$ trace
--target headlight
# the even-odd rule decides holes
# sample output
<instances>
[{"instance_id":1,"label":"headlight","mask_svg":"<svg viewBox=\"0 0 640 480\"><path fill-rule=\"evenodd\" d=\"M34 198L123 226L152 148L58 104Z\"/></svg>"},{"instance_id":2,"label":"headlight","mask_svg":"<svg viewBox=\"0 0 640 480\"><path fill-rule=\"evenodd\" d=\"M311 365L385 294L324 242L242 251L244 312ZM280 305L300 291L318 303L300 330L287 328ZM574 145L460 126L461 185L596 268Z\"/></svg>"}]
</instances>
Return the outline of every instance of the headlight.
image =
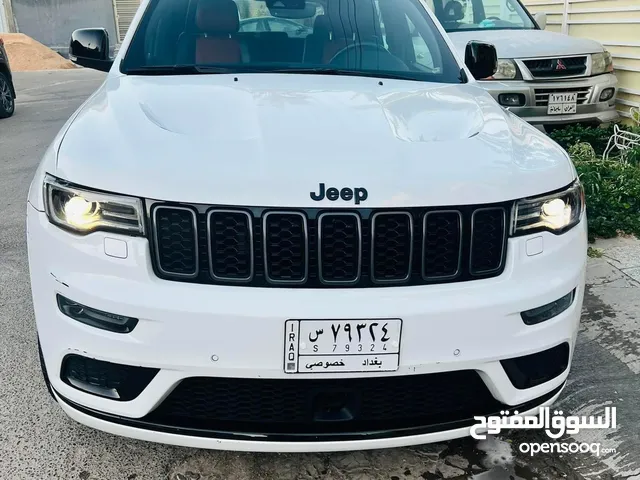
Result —
<instances>
[{"instance_id":1,"label":"headlight","mask_svg":"<svg viewBox=\"0 0 640 480\"><path fill-rule=\"evenodd\" d=\"M513 235L523 235L543 231L548 231L558 234L565 232L574 226L579 222L584 209L584 194L582 186L577 179L568 189L560 192L542 197L521 200L516 202L513 229Z\"/></svg>"},{"instance_id":2,"label":"headlight","mask_svg":"<svg viewBox=\"0 0 640 480\"><path fill-rule=\"evenodd\" d=\"M496 73L491 77L496 80L511 79L516 79L518 72L516 65L514 61L509 59L499 59L497 65L497 69Z\"/></svg>"},{"instance_id":3,"label":"headlight","mask_svg":"<svg viewBox=\"0 0 640 480\"><path fill-rule=\"evenodd\" d=\"M602 53L594 54L591 56L592 60L592 75L601 74L607 72L613 72L613 64L611 54L606 50Z\"/></svg>"},{"instance_id":4,"label":"headlight","mask_svg":"<svg viewBox=\"0 0 640 480\"><path fill-rule=\"evenodd\" d=\"M82 234L87 234L94 231L101 230L137 235L144 235L143 207L141 199L92 191L71 185L50 175L46 175L44 182L44 188L45 210L50 221L63 228Z\"/></svg>"}]
</instances>

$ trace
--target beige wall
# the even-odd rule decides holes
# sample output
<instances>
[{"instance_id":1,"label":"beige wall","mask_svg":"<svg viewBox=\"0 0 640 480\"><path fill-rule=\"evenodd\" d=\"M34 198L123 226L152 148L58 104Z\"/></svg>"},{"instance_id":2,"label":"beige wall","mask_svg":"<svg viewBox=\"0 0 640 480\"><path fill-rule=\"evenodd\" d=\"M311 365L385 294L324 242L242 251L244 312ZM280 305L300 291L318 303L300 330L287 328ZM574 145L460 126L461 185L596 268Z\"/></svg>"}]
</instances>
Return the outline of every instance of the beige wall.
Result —
<instances>
[{"instance_id":1,"label":"beige wall","mask_svg":"<svg viewBox=\"0 0 640 480\"><path fill-rule=\"evenodd\" d=\"M601 42L612 54L614 61L614 69L619 81L618 109L624 117L629 118L629 107L640 107L640 0L522 0L531 13L543 12L547 13L547 30L564 33L572 36L589 38Z\"/></svg>"}]
</instances>

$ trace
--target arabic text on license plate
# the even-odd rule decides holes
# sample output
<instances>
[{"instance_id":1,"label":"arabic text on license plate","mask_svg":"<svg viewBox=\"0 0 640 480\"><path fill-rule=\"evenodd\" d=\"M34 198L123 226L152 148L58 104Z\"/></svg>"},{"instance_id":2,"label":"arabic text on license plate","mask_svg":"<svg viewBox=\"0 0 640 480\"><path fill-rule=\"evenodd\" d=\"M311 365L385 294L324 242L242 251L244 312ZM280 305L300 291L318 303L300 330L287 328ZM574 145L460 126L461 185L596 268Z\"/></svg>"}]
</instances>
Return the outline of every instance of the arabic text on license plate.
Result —
<instances>
[{"instance_id":1,"label":"arabic text on license plate","mask_svg":"<svg viewBox=\"0 0 640 480\"><path fill-rule=\"evenodd\" d=\"M554 115L563 114L575 114L577 111L577 93L573 92L574 93L553 93L549 94L548 110L548 114Z\"/></svg>"},{"instance_id":2,"label":"arabic text on license plate","mask_svg":"<svg viewBox=\"0 0 640 480\"><path fill-rule=\"evenodd\" d=\"M398 319L374 319L370 320L288 320L285 324L284 372L289 373L352 372L381 371L393 371L398 370L402 321Z\"/></svg>"}]
</instances>

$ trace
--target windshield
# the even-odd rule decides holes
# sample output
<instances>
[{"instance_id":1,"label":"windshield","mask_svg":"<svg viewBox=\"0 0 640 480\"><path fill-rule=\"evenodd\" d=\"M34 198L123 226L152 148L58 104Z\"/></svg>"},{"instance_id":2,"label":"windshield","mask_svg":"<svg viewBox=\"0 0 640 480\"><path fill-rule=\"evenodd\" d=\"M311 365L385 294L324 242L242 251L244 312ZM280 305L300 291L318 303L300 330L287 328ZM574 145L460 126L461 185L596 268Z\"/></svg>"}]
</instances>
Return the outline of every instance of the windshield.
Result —
<instances>
[{"instance_id":1,"label":"windshield","mask_svg":"<svg viewBox=\"0 0 640 480\"><path fill-rule=\"evenodd\" d=\"M419 0L151 0L121 64L121 72L131 74L169 74L208 73L310 73L371 76L450 83L461 83L460 68L440 33Z\"/></svg>"},{"instance_id":2,"label":"windshield","mask_svg":"<svg viewBox=\"0 0 640 480\"><path fill-rule=\"evenodd\" d=\"M535 29L536 26L526 9L516 0L430 0L429 4L447 32L466 30Z\"/></svg>"}]
</instances>

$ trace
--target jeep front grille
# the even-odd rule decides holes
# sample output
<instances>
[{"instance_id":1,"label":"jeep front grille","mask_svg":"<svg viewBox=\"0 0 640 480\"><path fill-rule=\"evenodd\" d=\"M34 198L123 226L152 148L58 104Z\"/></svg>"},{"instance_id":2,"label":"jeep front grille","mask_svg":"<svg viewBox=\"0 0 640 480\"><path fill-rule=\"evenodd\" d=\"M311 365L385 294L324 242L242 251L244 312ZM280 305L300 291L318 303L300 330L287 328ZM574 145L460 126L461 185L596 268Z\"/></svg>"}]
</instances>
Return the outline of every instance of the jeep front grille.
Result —
<instances>
[{"instance_id":1,"label":"jeep front grille","mask_svg":"<svg viewBox=\"0 0 640 480\"><path fill-rule=\"evenodd\" d=\"M508 205L470 206L450 208L366 209L343 210L309 209L282 210L262 207L236 208L150 202L148 207L152 226L150 230L154 269L157 276L169 280L211 284L275 287L323 288L328 287L377 287L399 285L418 285L470 280L497 276L503 271L506 249Z\"/></svg>"}]
</instances>

